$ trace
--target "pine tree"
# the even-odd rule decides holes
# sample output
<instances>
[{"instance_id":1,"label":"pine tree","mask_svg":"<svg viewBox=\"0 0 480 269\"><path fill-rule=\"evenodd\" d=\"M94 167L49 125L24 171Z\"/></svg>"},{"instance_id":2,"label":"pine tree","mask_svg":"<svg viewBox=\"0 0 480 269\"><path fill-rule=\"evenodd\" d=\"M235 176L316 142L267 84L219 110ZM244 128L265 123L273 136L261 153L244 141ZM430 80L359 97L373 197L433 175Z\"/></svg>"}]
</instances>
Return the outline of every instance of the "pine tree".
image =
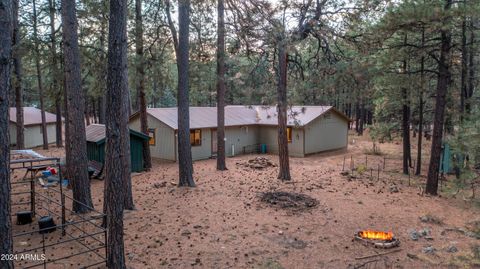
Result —
<instances>
[{"instance_id":1,"label":"pine tree","mask_svg":"<svg viewBox=\"0 0 480 269\"><path fill-rule=\"evenodd\" d=\"M12 54L12 48L11 50L13 30L12 26L14 21L13 17L14 11L12 0L2 0L0 3L0 68L0 254L13 254L12 226L11 219L11 197L10 174L10 156L9 119L9 104L10 78L11 74L10 65ZM10 269L14 267L12 259L0 259L0 268Z\"/></svg>"},{"instance_id":2,"label":"pine tree","mask_svg":"<svg viewBox=\"0 0 480 269\"><path fill-rule=\"evenodd\" d=\"M135 0L135 16L136 20L135 29L135 35L137 62L136 70L137 90L138 99L140 115L141 130L144 134L148 134L147 106L146 100L145 87L145 69L144 67L145 63L144 59L143 36L142 8L142 0ZM143 142L143 151L144 167L148 170L152 167L150 149L149 140Z\"/></svg>"},{"instance_id":3,"label":"pine tree","mask_svg":"<svg viewBox=\"0 0 480 269\"><path fill-rule=\"evenodd\" d=\"M224 0L218 0L217 9L217 17L218 15L217 26L217 170L222 171L227 170L225 160L225 92L226 88L225 83L225 28L224 15L225 9L224 4Z\"/></svg>"},{"instance_id":4,"label":"pine tree","mask_svg":"<svg viewBox=\"0 0 480 269\"><path fill-rule=\"evenodd\" d=\"M107 218L106 222L107 226L107 264L108 268L126 268L125 264L123 230L123 212L125 204L117 201L127 201L128 187L126 186L131 179L130 173L131 165L127 158L130 159L130 150L128 120L129 114L128 91L127 62L127 0L111 0L110 5L108 48L107 88L106 99L106 131L105 190L104 207Z\"/></svg>"},{"instance_id":5,"label":"pine tree","mask_svg":"<svg viewBox=\"0 0 480 269\"><path fill-rule=\"evenodd\" d=\"M443 128L445 117L446 98L450 74L451 32L446 26L440 30L441 36L441 42L440 57L438 63L438 71L436 95L435 101L436 100L434 116L434 127L432 137L431 153L426 188L426 193L433 195L437 195L439 172L443 134ZM445 0L444 10L446 11L450 10L452 4L452 0ZM450 19L448 17L444 19L444 24L448 23Z\"/></svg>"},{"instance_id":6,"label":"pine tree","mask_svg":"<svg viewBox=\"0 0 480 269\"><path fill-rule=\"evenodd\" d=\"M90 188L90 182L88 177L86 145L86 137L84 119L84 93L81 86L80 61L80 57L78 44L77 25L76 13L74 0L62 0L62 14L64 62L64 66L66 101L66 110L68 110L66 122L66 134L67 138L66 149L66 154L67 170L75 202L73 202L73 211L79 213L84 213L90 211L93 207Z\"/></svg>"},{"instance_id":7,"label":"pine tree","mask_svg":"<svg viewBox=\"0 0 480 269\"><path fill-rule=\"evenodd\" d=\"M21 45L20 34L19 11L19 0L13 0L13 56L14 78L13 85L15 89L15 96L16 118L16 145L17 149L24 149L25 145L24 130L24 124L23 101L24 96L23 89L23 79L22 64Z\"/></svg>"}]
</instances>

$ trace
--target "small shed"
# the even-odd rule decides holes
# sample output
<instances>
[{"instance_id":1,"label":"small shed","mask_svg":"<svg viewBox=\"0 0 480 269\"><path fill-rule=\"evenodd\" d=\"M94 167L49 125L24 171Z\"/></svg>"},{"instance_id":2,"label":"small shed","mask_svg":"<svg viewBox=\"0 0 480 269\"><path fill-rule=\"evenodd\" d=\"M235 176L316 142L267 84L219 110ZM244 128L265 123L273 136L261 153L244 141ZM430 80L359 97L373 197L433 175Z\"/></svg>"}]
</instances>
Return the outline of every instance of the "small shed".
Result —
<instances>
[{"instance_id":1,"label":"small shed","mask_svg":"<svg viewBox=\"0 0 480 269\"><path fill-rule=\"evenodd\" d=\"M106 130L105 125L101 124L92 124L86 127L87 152L88 160L96 161L100 163L104 164L105 158ZM149 140L149 136L139 132L130 129L130 143L131 165L131 172L139 172L144 171L143 146L145 140Z\"/></svg>"},{"instance_id":2,"label":"small shed","mask_svg":"<svg viewBox=\"0 0 480 269\"><path fill-rule=\"evenodd\" d=\"M23 107L24 125L24 144L25 148L32 148L43 145L42 122L41 114L41 110L34 107ZM56 135L57 131L56 126L57 115L51 113L45 112L45 118L47 133L47 139L49 144L56 142ZM16 109L14 106L9 109L9 123L10 145L17 145L17 132Z\"/></svg>"}]
</instances>

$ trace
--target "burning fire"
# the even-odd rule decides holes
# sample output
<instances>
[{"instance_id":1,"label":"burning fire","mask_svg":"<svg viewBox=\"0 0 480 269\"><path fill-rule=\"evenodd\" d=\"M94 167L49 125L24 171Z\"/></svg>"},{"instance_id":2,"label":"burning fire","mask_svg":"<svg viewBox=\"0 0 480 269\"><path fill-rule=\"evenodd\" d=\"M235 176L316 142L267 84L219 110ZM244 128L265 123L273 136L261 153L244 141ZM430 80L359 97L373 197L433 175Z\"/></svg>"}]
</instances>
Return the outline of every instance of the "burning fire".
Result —
<instances>
[{"instance_id":1,"label":"burning fire","mask_svg":"<svg viewBox=\"0 0 480 269\"><path fill-rule=\"evenodd\" d=\"M393 233L391 232L374 231L370 230L359 231L359 236L366 239L381 240L392 240L393 238Z\"/></svg>"}]
</instances>

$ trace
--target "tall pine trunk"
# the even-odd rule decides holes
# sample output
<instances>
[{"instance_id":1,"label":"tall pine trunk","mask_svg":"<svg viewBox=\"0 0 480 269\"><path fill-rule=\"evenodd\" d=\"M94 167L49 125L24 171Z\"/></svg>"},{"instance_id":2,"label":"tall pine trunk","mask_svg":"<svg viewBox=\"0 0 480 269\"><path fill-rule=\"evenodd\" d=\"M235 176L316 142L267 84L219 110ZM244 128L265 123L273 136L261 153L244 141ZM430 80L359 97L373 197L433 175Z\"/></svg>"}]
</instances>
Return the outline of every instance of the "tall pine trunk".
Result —
<instances>
[{"instance_id":1,"label":"tall pine trunk","mask_svg":"<svg viewBox=\"0 0 480 269\"><path fill-rule=\"evenodd\" d=\"M226 89L225 80L225 35L224 12L225 9L224 4L224 0L218 0L217 11L218 20L217 23L217 93L217 170L224 171L222 170L227 170L226 166L225 157L225 93Z\"/></svg>"},{"instance_id":2,"label":"tall pine trunk","mask_svg":"<svg viewBox=\"0 0 480 269\"><path fill-rule=\"evenodd\" d=\"M467 85L467 72L468 74L467 65L468 51L467 51L466 22L466 18L464 15L462 23L462 28L461 59L461 74L460 97L460 118L462 122L464 118L465 104L465 98L466 100L468 94ZM466 4L466 2L464 2L464 7Z\"/></svg>"},{"instance_id":3,"label":"tall pine trunk","mask_svg":"<svg viewBox=\"0 0 480 269\"><path fill-rule=\"evenodd\" d=\"M189 108L189 27L190 19L189 14L190 4L190 0L179 0L179 8L178 12L179 30L177 57L178 79L178 91L177 95L178 103L178 151L179 173L179 186L185 186L194 187L192 157L190 141Z\"/></svg>"},{"instance_id":4,"label":"tall pine trunk","mask_svg":"<svg viewBox=\"0 0 480 269\"><path fill-rule=\"evenodd\" d=\"M410 113L409 90L406 85L402 87L402 131L403 153L403 174L409 174L409 170L411 157L410 129ZM407 59L404 59L403 64L403 73L407 76L408 70ZM407 45L407 34L405 34L404 40L404 44Z\"/></svg>"},{"instance_id":5,"label":"tall pine trunk","mask_svg":"<svg viewBox=\"0 0 480 269\"><path fill-rule=\"evenodd\" d=\"M89 212L93 206L87 168L86 137L85 131L84 112L85 98L83 90L81 86L80 59L78 42L76 13L74 0L62 0L62 9L63 44L64 52L63 58L64 62L64 69L65 89L67 97L66 101L68 113L66 125L68 125L67 132L68 139L66 145L67 149L66 154L67 168L74 198L73 211L79 213Z\"/></svg>"},{"instance_id":6,"label":"tall pine trunk","mask_svg":"<svg viewBox=\"0 0 480 269\"><path fill-rule=\"evenodd\" d=\"M25 149L24 128L24 121L23 98L23 86L21 54L20 26L19 21L19 0L13 0L13 56L14 76L13 85L15 89L15 96L16 118L16 149Z\"/></svg>"},{"instance_id":7,"label":"tall pine trunk","mask_svg":"<svg viewBox=\"0 0 480 269\"><path fill-rule=\"evenodd\" d=\"M102 29L100 31L100 36L99 40L100 46L102 53L100 54L99 61L101 65L100 68L100 72L97 74L100 81L105 81L106 79L106 70L105 64L106 60L104 55L107 55L104 53L106 34L106 30L105 32L106 25L104 25L104 20L102 20L101 25L102 25ZM105 98L106 93L105 84L101 82L101 92L98 104L99 123L101 124L105 124L106 112L106 96Z\"/></svg>"},{"instance_id":8,"label":"tall pine trunk","mask_svg":"<svg viewBox=\"0 0 480 269\"><path fill-rule=\"evenodd\" d=\"M287 87L287 47L285 34L283 31L278 41L278 78L277 95L278 105L278 140L279 162L279 170L278 179L285 180L290 180L291 178L290 174L289 161L288 145L287 130L287 93L286 95Z\"/></svg>"},{"instance_id":9,"label":"tall pine trunk","mask_svg":"<svg viewBox=\"0 0 480 269\"><path fill-rule=\"evenodd\" d=\"M440 57L438 65L438 71L436 95L436 100L434 116L434 126L432 138L431 153L426 188L426 193L433 195L437 195L439 171L443 133L443 126L445 118L446 97L448 88L448 83L450 75L450 61L451 39L451 34L448 28L444 27L441 31L441 44ZM445 11L449 10L453 0L446 0ZM447 24L446 20L443 24Z\"/></svg>"},{"instance_id":10,"label":"tall pine trunk","mask_svg":"<svg viewBox=\"0 0 480 269\"><path fill-rule=\"evenodd\" d=\"M56 119L56 147L63 147L62 126L62 118L61 99L61 95L62 91L58 82L60 74L58 67L57 58L58 60L56 45L55 13L56 11L55 0L48 0L49 5L50 41L51 42L50 47L52 70L52 92L56 93L55 97Z\"/></svg>"},{"instance_id":11,"label":"tall pine trunk","mask_svg":"<svg viewBox=\"0 0 480 269\"><path fill-rule=\"evenodd\" d=\"M11 44L12 46L13 20L13 5L11 0L2 0L0 3L0 254L13 254L12 226L11 219L11 197L10 174L10 155L9 120L9 98L11 74L10 65L12 55ZM14 269L13 260L1 258L0 261L0 268L10 269Z\"/></svg>"},{"instance_id":12,"label":"tall pine trunk","mask_svg":"<svg viewBox=\"0 0 480 269\"><path fill-rule=\"evenodd\" d=\"M130 178L130 171L125 176L125 167L130 170L130 162L126 161L125 155L129 150L129 140L128 117L128 108L129 106L127 94L128 87L127 66L127 36L126 32L127 10L127 0L111 0L110 6L108 49L107 83L106 104L106 155L105 166L106 170L105 181L105 195L104 204L107 217L107 251L107 264L108 268L126 268L125 264L123 232L123 216L124 204L118 201L124 201L127 195L125 186L126 184L125 178Z\"/></svg>"},{"instance_id":13,"label":"tall pine trunk","mask_svg":"<svg viewBox=\"0 0 480 269\"><path fill-rule=\"evenodd\" d=\"M416 166L416 170L415 175L419 175L421 174L422 162L422 156L423 122L423 107L424 109L423 93L425 89L425 72L424 70L425 58L423 55L421 58L421 71L420 69L421 75L421 82L419 94L419 111L418 132L417 157ZM425 39L425 30L426 29L422 28L422 48L424 47Z\"/></svg>"},{"instance_id":14,"label":"tall pine trunk","mask_svg":"<svg viewBox=\"0 0 480 269\"><path fill-rule=\"evenodd\" d=\"M141 130L144 134L148 134L147 106L145 90L145 72L144 67L145 63L144 59L143 36L143 29L142 6L142 0L135 0L135 9L136 21L135 34L137 62L136 69L137 92L139 105L140 117ZM143 143L143 149L144 169L150 170L152 166L149 141L145 140Z\"/></svg>"},{"instance_id":15,"label":"tall pine trunk","mask_svg":"<svg viewBox=\"0 0 480 269\"><path fill-rule=\"evenodd\" d=\"M35 59L37 82L39 97L41 113L41 125L43 144L43 149L48 149L48 135L47 131L45 111L44 104L44 98L42 78L40 62L40 47L38 36L38 31L37 22L38 20L36 8L36 0L32 0L33 10L33 29L34 41Z\"/></svg>"},{"instance_id":16,"label":"tall pine trunk","mask_svg":"<svg viewBox=\"0 0 480 269\"><path fill-rule=\"evenodd\" d=\"M470 39L469 44L470 42L469 57L469 63L468 70L469 68L468 85L468 91L467 98L465 106L466 110L467 113L471 113L472 103L471 97L473 96L475 85L475 61L474 63L475 56L475 52L474 48L475 44L475 29L471 29L470 32ZM471 23L471 28L473 28L473 19Z\"/></svg>"}]
</instances>

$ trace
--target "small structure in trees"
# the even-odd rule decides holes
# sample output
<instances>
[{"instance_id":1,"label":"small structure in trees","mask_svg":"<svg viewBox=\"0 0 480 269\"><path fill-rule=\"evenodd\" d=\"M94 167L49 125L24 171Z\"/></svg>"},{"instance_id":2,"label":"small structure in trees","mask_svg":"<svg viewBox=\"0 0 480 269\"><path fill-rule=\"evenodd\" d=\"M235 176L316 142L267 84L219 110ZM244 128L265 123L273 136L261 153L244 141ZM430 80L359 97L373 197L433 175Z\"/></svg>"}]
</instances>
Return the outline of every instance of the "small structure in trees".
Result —
<instances>
[{"instance_id":1,"label":"small structure in trees","mask_svg":"<svg viewBox=\"0 0 480 269\"><path fill-rule=\"evenodd\" d=\"M43 145L42 132L42 125L41 110L34 107L23 107L24 121L24 148L31 148ZM45 117L47 133L48 135L47 140L49 144L56 142L56 115L51 113L45 112ZM17 128L16 115L16 107L10 107L9 112L10 119L9 122L10 142L11 146L17 144L16 137Z\"/></svg>"},{"instance_id":2,"label":"small structure in trees","mask_svg":"<svg viewBox=\"0 0 480 269\"><path fill-rule=\"evenodd\" d=\"M96 161L100 163L104 164L105 160L105 155L106 135L105 125L101 124L92 124L86 127L87 151L88 160L92 161ZM135 131L130 128L130 146L131 172L140 172L145 170L145 162L143 156L143 151L144 141L148 141L149 137L140 132Z\"/></svg>"}]
</instances>

